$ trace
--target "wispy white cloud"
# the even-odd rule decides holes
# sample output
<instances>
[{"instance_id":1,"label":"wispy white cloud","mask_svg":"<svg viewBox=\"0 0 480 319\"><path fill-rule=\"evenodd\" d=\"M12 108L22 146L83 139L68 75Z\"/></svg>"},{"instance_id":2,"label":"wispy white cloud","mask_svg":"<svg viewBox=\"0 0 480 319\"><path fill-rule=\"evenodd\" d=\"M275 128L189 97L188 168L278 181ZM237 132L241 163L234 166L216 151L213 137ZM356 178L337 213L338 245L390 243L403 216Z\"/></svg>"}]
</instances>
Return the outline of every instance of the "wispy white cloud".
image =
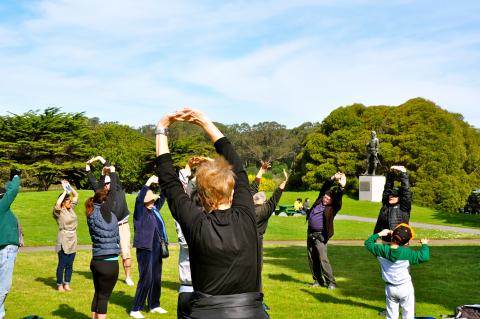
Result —
<instances>
[{"instance_id":1,"label":"wispy white cloud","mask_svg":"<svg viewBox=\"0 0 480 319\"><path fill-rule=\"evenodd\" d=\"M353 103L398 105L410 98L420 96L431 99L446 109L464 114L467 121L480 128L480 116L476 110L480 97L480 18L472 12L480 6L474 1L467 1L461 6L442 8L431 2L390 1L386 3L374 1L261 1L228 2L168 1L144 0L140 1L110 0L102 1L44 0L24 3L17 17L10 17L7 23L0 23L0 113L11 109L19 111L47 106L62 106L65 111L87 111L87 115L137 126L155 122L162 113L184 105L202 108L215 120L227 123L274 120L292 126L308 121L321 121L333 108Z\"/></svg>"}]
</instances>

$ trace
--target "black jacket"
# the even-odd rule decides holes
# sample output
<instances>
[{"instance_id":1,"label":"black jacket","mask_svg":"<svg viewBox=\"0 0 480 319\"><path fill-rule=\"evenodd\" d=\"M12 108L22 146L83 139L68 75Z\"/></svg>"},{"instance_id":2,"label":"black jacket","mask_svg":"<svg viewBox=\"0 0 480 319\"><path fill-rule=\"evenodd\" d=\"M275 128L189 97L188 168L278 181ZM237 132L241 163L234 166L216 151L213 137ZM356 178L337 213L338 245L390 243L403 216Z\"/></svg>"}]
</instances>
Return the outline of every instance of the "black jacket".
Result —
<instances>
[{"instance_id":1,"label":"black jacket","mask_svg":"<svg viewBox=\"0 0 480 319\"><path fill-rule=\"evenodd\" d=\"M344 192L344 188L340 186L335 190L332 190L332 204L326 207L323 215L324 221L324 232L325 244L334 234L334 218L342 206L342 200ZM308 211L306 217L308 221L310 214L317 205L321 204L322 199L328 189L329 190L333 186L334 182L330 177L327 181L325 181L320 191L319 195L312 206Z\"/></svg>"},{"instance_id":2,"label":"black jacket","mask_svg":"<svg viewBox=\"0 0 480 319\"><path fill-rule=\"evenodd\" d=\"M252 196L249 190L248 178L241 161L228 139L224 137L215 142L215 147L218 154L223 155L232 166L236 176L235 181L233 200L231 208L224 210L217 210L206 213L192 201L184 191L173 166L172 158L170 153L161 155L157 158L159 183L167 198L168 204L173 217L180 224L189 247L189 251L193 286L195 291L211 295L228 295L259 291L261 259L255 213Z\"/></svg>"},{"instance_id":3,"label":"black jacket","mask_svg":"<svg viewBox=\"0 0 480 319\"><path fill-rule=\"evenodd\" d=\"M388 229L393 230L399 223L409 223L410 216L412 195L410 191L409 180L407 173L401 172L399 174L401 185L399 192L399 202L395 205L389 205L388 200L389 197L392 193L395 177L395 173L389 171L386 181L382 197L382 201L383 205L381 209L374 229L374 233L377 233L384 229ZM387 237L385 240L389 241Z\"/></svg>"},{"instance_id":4,"label":"black jacket","mask_svg":"<svg viewBox=\"0 0 480 319\"><path fill-rule=\"evenodd\" d=\"M115 192L111 192L110 196L114 196L112 209L112 213L116 216L119 222L121 221L130 214L126 200L125 191L122 186L118 174L115 172L111 172L109 175L112 181L110 186L112 191L113 184L114 185L113 181L115 178ZM91 170L87 172L88 178L91 188L95 191L104 187L105 176L102 175L98 183ZM107 161L103 166L111 166Z\"/></svg>"}]
</instances>

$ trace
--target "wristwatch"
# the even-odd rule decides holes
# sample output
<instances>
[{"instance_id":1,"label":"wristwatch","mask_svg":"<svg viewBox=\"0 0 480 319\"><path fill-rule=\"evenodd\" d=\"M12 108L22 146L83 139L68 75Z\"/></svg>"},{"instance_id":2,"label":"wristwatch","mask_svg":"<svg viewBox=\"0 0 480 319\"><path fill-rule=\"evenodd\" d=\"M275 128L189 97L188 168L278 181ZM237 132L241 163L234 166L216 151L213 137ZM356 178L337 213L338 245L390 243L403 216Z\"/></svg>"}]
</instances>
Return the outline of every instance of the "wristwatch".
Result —
<instances>
[{"instance_id":1,"label":"wristwatch","mask_svg":"<svg viewBox=\"0 0 480 319\"><path fill-rule=\"evenodd\" d=\"M161 134L165 135L166 136L170 135L169 134L169 130L168 128L158 127L160 128L156 128L155 133L156 135Z\"/></svg>"}]
</instances>

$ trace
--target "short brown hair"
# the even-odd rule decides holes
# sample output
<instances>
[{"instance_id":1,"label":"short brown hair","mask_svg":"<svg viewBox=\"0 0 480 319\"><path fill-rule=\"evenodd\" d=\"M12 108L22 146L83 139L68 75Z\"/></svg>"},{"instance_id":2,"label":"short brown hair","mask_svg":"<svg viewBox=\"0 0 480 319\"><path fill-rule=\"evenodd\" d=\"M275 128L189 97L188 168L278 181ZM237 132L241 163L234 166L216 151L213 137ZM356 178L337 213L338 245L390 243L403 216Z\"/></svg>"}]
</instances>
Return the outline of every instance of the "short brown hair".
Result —
<instances>
[{"instance_id":1,"label":"short brown hair","mask_svg":"<svg viewBox=\"0 0 480 319\"><path fill-rule=\"evenodd\" d=\"M211 161L204 161L197 169L196 178L198 195L206 211L209 212L220 204L228 202L235 184L235 174L232 170L232 167L224 157L220 156Z\"/></svg>"}]
</instances>

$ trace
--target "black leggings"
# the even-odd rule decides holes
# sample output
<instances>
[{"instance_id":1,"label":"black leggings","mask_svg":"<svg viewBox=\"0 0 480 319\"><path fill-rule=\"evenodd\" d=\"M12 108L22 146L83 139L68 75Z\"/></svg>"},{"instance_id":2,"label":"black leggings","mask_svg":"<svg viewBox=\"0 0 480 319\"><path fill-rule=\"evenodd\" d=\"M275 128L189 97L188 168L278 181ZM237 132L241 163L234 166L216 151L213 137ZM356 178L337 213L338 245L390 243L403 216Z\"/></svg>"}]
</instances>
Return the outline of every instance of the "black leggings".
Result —
<instances>
[{"instance_id":1,"label":"black leggings","mask_svg":"<svg viewBox=\"0 0 480 319\"><path fill-rule=\"evenodd\" d=\"M96 259L91 260L90 268L92 272L94 284L95 293L93 298L91 307L91 311L100 314L106 314L107 312L108 301L111 294L118 278L119 270L118 260L108 261L110 260Z\"/></svg>"}]
</instances>

